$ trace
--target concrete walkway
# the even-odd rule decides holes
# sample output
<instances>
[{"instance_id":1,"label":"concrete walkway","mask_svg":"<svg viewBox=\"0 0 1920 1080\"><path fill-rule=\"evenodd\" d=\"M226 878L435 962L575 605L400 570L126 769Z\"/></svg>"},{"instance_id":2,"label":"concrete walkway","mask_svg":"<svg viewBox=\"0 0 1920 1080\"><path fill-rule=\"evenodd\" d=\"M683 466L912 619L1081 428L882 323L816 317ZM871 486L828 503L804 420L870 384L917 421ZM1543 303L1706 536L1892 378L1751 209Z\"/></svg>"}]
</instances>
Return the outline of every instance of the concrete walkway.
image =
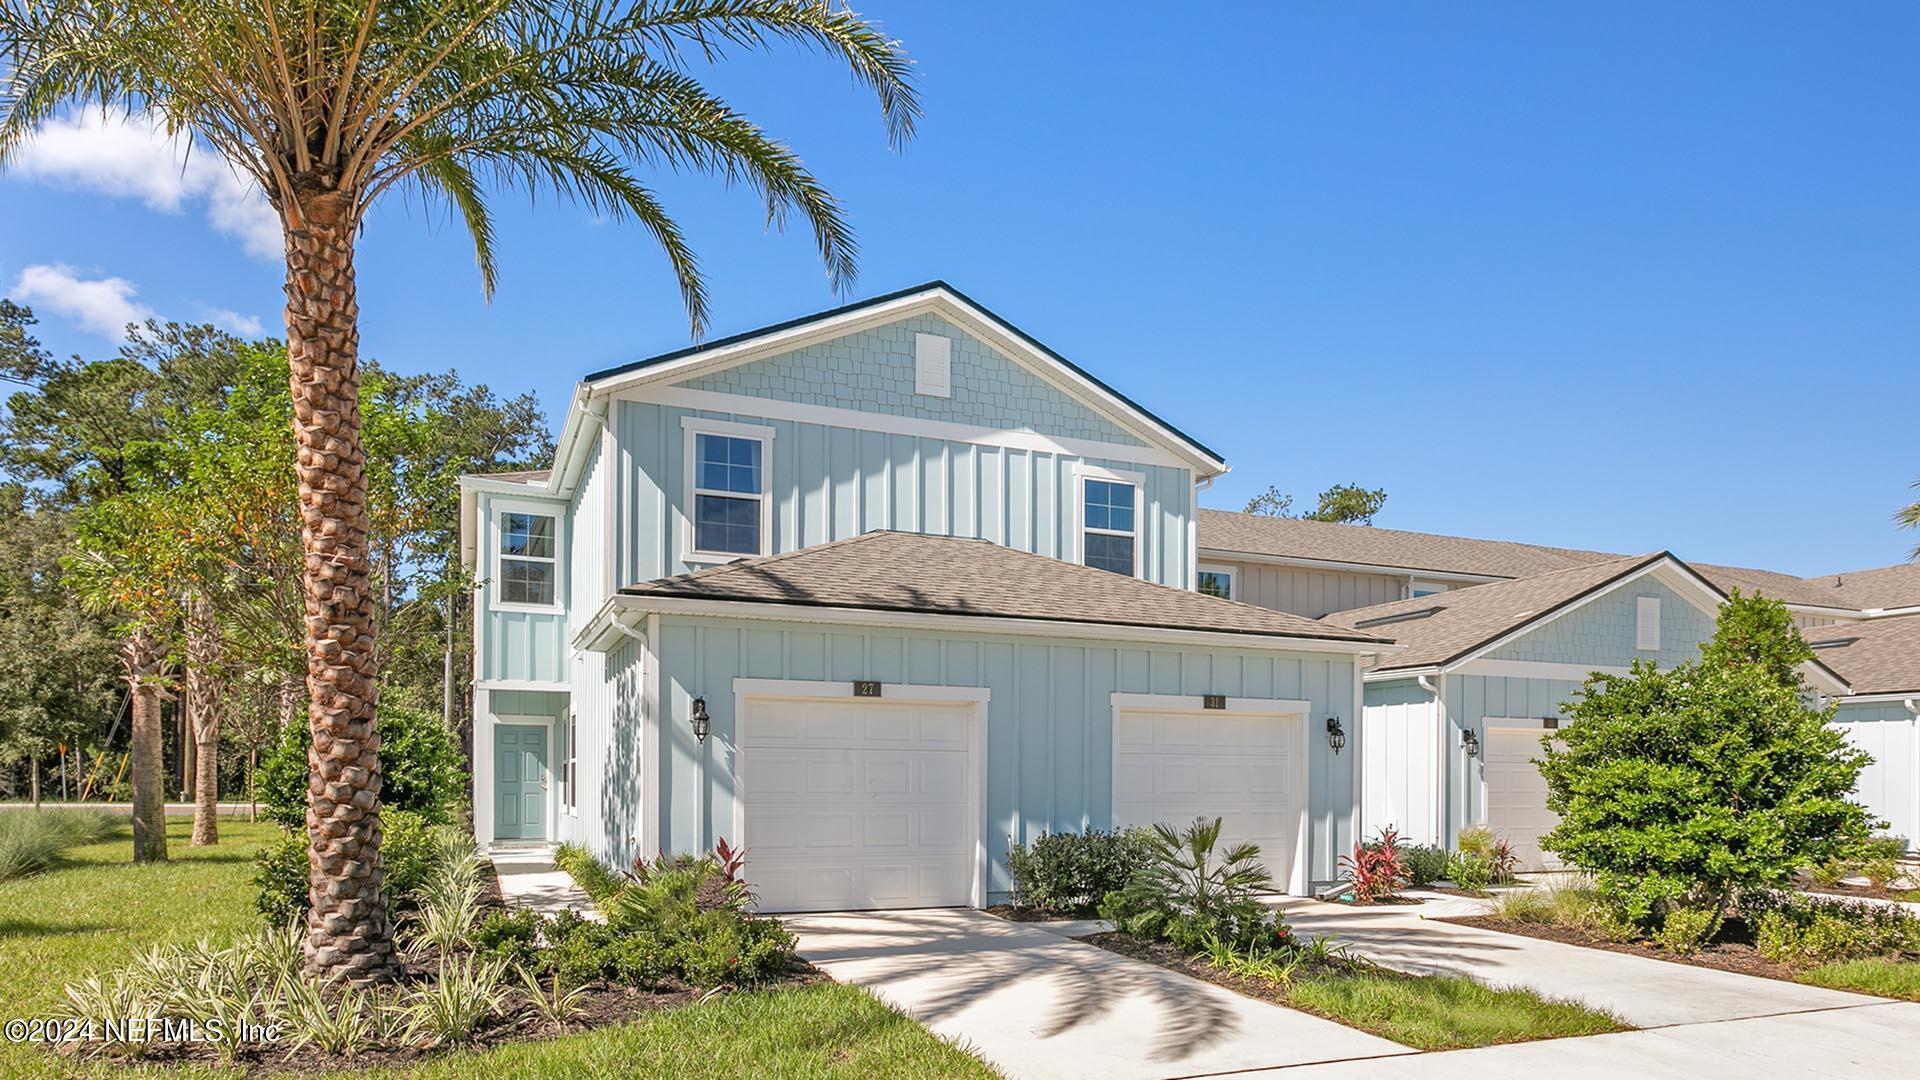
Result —
<instances>
[{"instance_id":1,"label":"concrete walkway","mask_svg":"<svg viewBox=\"0 0 1920 1080\"><path fill-rule=\"evenodd\" d=\"M1012 1077L1095 1077L1105 1079L1182 1077L1413 1053L1408 1048L1314 1016L1239 995L1220 987L1069 939L1055 932L959 908L782 916L799 940L799 953L840 981L863 986L948 1039L980 1055Z\"/></svg>"},{"instance_id":2,"label":"concrete walkway","mask_svg":"<svg viewBox=\"0 0 1920 1080\"><path fill-rule=\"evenodd\" d=\"M1364 908L1292 898L1279 905L1296 932L1317 937L1331 934L1361 955L1391 968L1421 974L1442 973L1467 975L1487 984L1524 986L1548 996L1572 999L1613 1013L1628 1024L1641 1028L1720 1021L1877 1004L1883 999L1424 919L1420 907L1389 906Z\"/></svg>"},{"instance_id":3,"label":"concrete walkway","mask_svg":"<svg viewBox=\"0 0 1920 1080\"><path fill-rule=\"evenodd\" d=\"M1620 1080L1624 1078L1656 1078L1676 1080L1741 1080L1794 1077L1873 1078L1915 1075L1914 1033L1920 1030L1920 1002L1883 1002L1859 1007L1669 1027L1574 1039L1562 1039L1349 1063L1326 1064L1240 1074L1284 1080Z\"/></svg>"},{"instance_id":4,"label":"concrete walkway","mask_svg":"<svg viewBox=\"0 0 1920 1080\"><path fill-rule=\"evenodd\" d=\"M563 910L573 910L596 920L602 917L589 897L574 882L570 875L554 866L551 849L543 847L497 848L489 852L506 903L511 907L529 908L547 914L556 914Z\"/></svg>"}]
</instances>

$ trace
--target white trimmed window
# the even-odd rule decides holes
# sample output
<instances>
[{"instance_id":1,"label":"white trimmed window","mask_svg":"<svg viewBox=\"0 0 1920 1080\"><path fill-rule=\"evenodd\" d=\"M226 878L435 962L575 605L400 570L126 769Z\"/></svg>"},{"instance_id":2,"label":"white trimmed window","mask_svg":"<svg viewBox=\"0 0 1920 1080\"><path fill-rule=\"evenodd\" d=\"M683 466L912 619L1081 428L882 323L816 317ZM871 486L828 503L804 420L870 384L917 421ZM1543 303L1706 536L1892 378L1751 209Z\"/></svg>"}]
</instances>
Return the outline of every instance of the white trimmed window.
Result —
<instances>
[{"instance_id":1,"label":"white trimmed window","mask_svg":"<svg viewBox=\"0 0 1920 1080\"><path fill-rule=\"evenodd\" d=\"M687 418L682 422L686 433L687 476L686 488L689 493L687 556L698 561L722 561L771 553L770 449L774 431L769 427Z\"/></svg>"},{"instance_id":2,"label":"white trimmed window","mask_svg":"<svg viewBox=\"0 0 1920 1080\"><path fill-rule=\"evenodd\" d=\"M1409 592L1411 598L1419 598L1436 595L1449 591L1450 586L1444 583L1429 581L1415 580L1410 583Z\"/></svg>"},{"instance_id":3,"label":"white trimmed window","mask_svg":"<svg viewBox=\"0 0 1920 1080\"><path fill-rule=\"evenodd\" d=\"M1236 574L1232 567L1218 565L1200 564L1197 571L1196 590L1203 594L1229 600L1237 599L1236 592Z\"/></svg>"},{"instance_id":4,"label":"white trimmed window","mask_svg":"<svg viewBox=\"0 0 1920 1080\"><path fill-rule=\"evenodd\" d=\"M1087 467L1080 470L1081 562L1088 566L1136 577L1140 575L1142 560L1140 526L1143 479L1136 474L1125 474Z\"/></svg>"},{"instance_id":5,"label":"white trimmed window","mask_svg":"<svg viewBox=\"0 0 1920 1080\"><path fill-rule=\"evenodd\" d=\"M565 744L564 751L562 781L562 798L565 809L570 813L577 813L577 717L570 709L565 718L564 733Z\"/></svg>"},{"instance_id":6,"label":"white trimmed window","mask_svg":"<svg viewBox=\"0 0 1920 1080\"><path fill-rule=\"evenodd\" d=\"M495 516L497 542L496 593L498 607L558 609L558 520L556 515L514 508L501 508Z\"/></svg>"}]
</instances>

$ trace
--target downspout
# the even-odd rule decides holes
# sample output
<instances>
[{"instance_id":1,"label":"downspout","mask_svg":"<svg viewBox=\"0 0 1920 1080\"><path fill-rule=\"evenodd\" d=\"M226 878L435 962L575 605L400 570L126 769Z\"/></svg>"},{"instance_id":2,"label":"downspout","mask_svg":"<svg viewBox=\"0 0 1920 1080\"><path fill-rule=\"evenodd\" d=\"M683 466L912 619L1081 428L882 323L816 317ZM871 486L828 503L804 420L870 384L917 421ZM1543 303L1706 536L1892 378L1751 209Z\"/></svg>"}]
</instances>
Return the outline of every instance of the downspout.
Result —
<instances>
[{"instance_id":1,"label":"downspout","mask_svg":"<svg viewBox=\"0 0 1920 1080\"><path fill-rule=\"evenodd\" d=\"M1909 819L1911 832L1920 832L1920 698L1909 697L1903 700L1902 704L1914 719L1915 731L1909 741L1912 748L1912 766L1909 773L1913 804L1912 811L1913 816ZM1909 836L1908 841L1910 850L1920 850L1920 837Z\"/></svg>"},{"instance_id":2,"label":"downspout","mask_svg":"<svg viewBox=\"0 0 1920 1080\"><path fill-rule=\"evenodd\" d=\"M1450 832L1451 744L1447 736L1450 725L1447 718L1447 708L1444 696L1445 674L1440 672L1431 679L1425 674L1416 677L1417 685L1432 695L1435 703L1436 762L1435 766L1434 823L1437 845L1444 850L1451 850Z\"/></svg>"}]
</instances>

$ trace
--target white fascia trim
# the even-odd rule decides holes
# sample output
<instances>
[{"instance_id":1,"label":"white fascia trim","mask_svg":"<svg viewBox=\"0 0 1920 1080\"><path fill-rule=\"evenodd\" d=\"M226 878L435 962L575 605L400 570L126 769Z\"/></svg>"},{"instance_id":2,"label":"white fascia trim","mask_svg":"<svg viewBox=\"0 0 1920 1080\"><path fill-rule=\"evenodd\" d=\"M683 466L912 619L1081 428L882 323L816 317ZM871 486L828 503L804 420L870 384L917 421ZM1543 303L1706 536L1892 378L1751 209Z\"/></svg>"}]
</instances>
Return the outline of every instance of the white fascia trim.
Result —
<instances>
[{"instance_id":1,"label":"white fascia trim","mask_svg":"<svg viewBox=\"0 0 1920 1080\"><path fill-rule=\"evenodd\" d=\"M1414 575L1424 580L1481 584L1512 579L1499 576L1441 571L1376 564L1266 554L1211 547L1201 544L1197 550L1198 557L1204 559L1287 566L1399 577Z\"/></svg>"},{"instance_id":2,"label":"white fascia trim","mask_svg":"<svg viewBox=\"0 0 1920 1080\"><path fill-rule=\"evenodd\" d=\"M619 621L622 610L668 615L893 628L1142 643L1165 643L1184 646L1202 645L1264 651L1330 653L1345 655L1365 655L1398 652L1402 647L1386 643L1343 642L1333 640L1019 618L953 615L934 612L908 612L672 597L644 597L621 594L609 601L619 609L608 616ZM596 632L583 648L595 649L602 634Z\"/></svg>"},{"instance_id":3,"label":"white fascia trim","mask_svg":"<svg viewBox=\"0 0 1920 1080\"><path fill-rule=\"evenodd\" d=\"M1313 702L1302 700L1227 696L1225 709L1205 709L1204 696L1114 692L1110 696L1111 707L1116 710L1128 710L1185 713L1208 715L1223 712L1230 715L1291 716L1308 717L1314 710Z\"/></svg>"},{"instance_id":4,"label":"white fascia trim","mask_svg":"<svg viewBox=\"0 0 1920 1080\"><path fill-rule=\"evenodd\" d=\"M945 440L1070 457L1089 457L1187 469L1193 468L1192 462L1154 447L1045 435L1033 431L993 428L932 419L678 387L668 386L621 392L619 400L825 426Z\"/></svg>"},{"instance_id":5,"label":"white fascia trim","mask_svg":"<svg viewBox=\"0 0 1920 1080\"><path fill-rule=\"evenodd\" d=\"M1920 690L1911 691L1840 696L1832 699L1831 703L1836 705L1899 704L1913 708L1920 699Z\"/></svg>"},{"instance_id":6,"label":"white fascia trim","mask_svg":"<svg viewBox=\"0 0 1920 1080\"><path fill-rule=\"evenodd\" d=\"M572 688L570 683L558 681L515 679L486 679L474 683L477 687L491 691L530 691L570 693Z\"/></svg>"},{"instance_id":7,"label":"white fascia trim","mask_svg":"<svg viewBox=\"0 0 1920 1080\"><path fill-rule=\"evenodd\" d=\"M558 499L544 482L531 483L498 479L485 474L471 474L458 477L458 484L463 492L479 492L537 499Z\"/></svg>"},{"instance_id":8,"label":"white fascia trim","mask_svg":"<svg viewBox=\"0 0 1920 1080\"><path fill-rule=\"evenodd\" d=\"M1561 681L1583 682L1593 674L1624 676L1630 674L1630 668L1618 666L1593 666L1565 663L1506 660L1483 658L1448 668L1449 672L1467 675L1514 678L1531 678Z\"/></svg>"},{"instance_id":9,"label":"white fascia trim","mask_svg":"<svg viewBox=\"0 0 1920 1080\"><path fill-rule=\"evenodd\" d=\"M734 694L769 698L854 699L854 683L849 681L779 679L737 677L731 682ZM986 703L992 699L990 688L906 683L882 683L882 702L943 703L959 702Z\"/></svg>"},{"instance_id":10,"label":"white fascia trim","mask_svg":"<svg viewBox=\"0 0 1920 1080\"><path fill-rule=\"evenodd\" d=\"M555 466L549 478L550 491L561 497L571 498L579 479L579 474L593 446L595 437L604 424L610 402L605 395L595 394L587 384L581 383L576 386L555 458Z\"/></svg>"},{"instance_id":11,"label":"white fascia trim","mask_svg":"<svg viewBox=\"0 0 1920 1080\"><path fill-rule=\"evenodd\" d=\"M1712 584L1670 556L1662 556L1651 561L1644 566L1540 618L1529 619L1445 666L1447 671L1454 671L1521 637L1538 630L1645 577L1655 577L1707 615L1716 617L1725 597Z\"/></svg>"},{"instance_id":12,"label":"white fascia trim","mask_svg":"<svg viewBox=\"0 0 1920 1080\"><path fill-rule=\"evenodd\" d=\"M1169 449L1184 465L1203 475L1217 475L1225 470L1225 461L1211 458L1187 445L1167 427L1010 333L944 289L933 288L837 316L809 321L803 324L601 380L593 388L595 393L624 392L653 383L680 381L690 376L725 369L919 314L936 313L960 325L1015 360L1151 444Z\"/></svg>"},{"instance_id":13,"label":"white fascia trim","mask_svg":"<svg viewBox=\"0 0 1920 1080\"><path fill-rule=\"evenodd\" d=\"M1369 670L1363 676L1365 683L1383 683L1401 680L1430 678L1442 674L1442 670L1438 666L1429 665L1425 666L1387 670Z\"/></svg>"}]
</instances>

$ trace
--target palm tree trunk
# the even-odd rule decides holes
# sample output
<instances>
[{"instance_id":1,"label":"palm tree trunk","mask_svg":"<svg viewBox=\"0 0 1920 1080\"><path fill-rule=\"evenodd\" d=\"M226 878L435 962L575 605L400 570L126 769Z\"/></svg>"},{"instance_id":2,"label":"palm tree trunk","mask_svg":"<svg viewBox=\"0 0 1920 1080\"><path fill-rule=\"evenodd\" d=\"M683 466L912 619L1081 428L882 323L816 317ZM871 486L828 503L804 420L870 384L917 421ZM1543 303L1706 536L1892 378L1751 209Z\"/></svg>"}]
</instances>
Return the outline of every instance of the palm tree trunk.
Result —
<instances>
[{"instance_id":1,"label":"palm tree trunk","mask_svg":"<svg viewBox=\"0 0 1920 1080\"><path fill-rule=\"evenodd\" d=\"M187 643L186 688L188 717L194 749L192 782L195 806L191 846L217 844L218 772L218 748L221 714L220 636L218 626L204 597L196 595L189 599L186 630Z\"/></svg>"},{"instance_id":2,"label":"palm tree trunk","mask_svg":"<svg viewBox=\"0 0 1920 1080\"><path fill-rule=\"evenodd\" d=\"M369 526L358 398L357 307L352 259L355 223L345 196L325 192L288 207L286 317L304 551L303 582L310 726L308 831L311 906L304 949L306 971L316 976L362 983L386 980L397 971L391 928L382 887L380 795L382 782L376 725L377 663L374 638L375 598L369 591Z\"/></svg>"},{"instance_id":3,"label":"palm tree trunk","mask_svg":"<svg viewBox=\"0 0 1920 1080\"><path fill-rule=\"evenodd\" d=\"M143 627L124 641L121 656L131 694L130 711L131 719L133 859L137 863L167 860L164 807L166 780L163 765L161 702L162 690L157 681L165 658L163 648L154 634Z\"/></svg>"}]
</instances>

